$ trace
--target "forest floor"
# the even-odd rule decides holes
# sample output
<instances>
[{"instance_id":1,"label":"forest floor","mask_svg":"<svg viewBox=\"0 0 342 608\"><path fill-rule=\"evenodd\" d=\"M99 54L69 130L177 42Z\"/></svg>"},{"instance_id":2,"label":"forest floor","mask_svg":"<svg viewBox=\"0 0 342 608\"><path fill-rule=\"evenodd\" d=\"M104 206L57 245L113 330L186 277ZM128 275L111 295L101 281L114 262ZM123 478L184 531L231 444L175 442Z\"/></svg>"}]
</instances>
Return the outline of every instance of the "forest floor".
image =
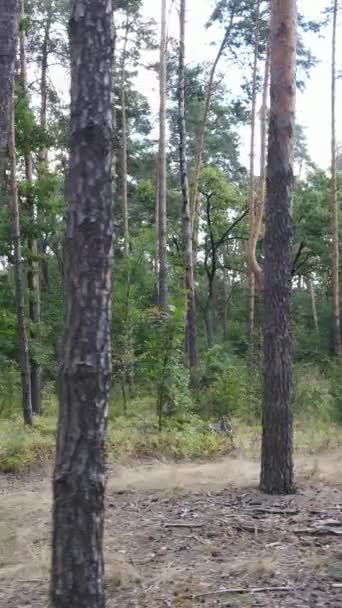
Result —
<instances>
[{"instance_id":1,"label":"forest floor","mask_svg":"<svg viewBox=\"0 0 342 608\"><path fill-rule=\"evenodd\" d=\"M149 463L110 467L108 473L106 523L106 565L108 608L279 607L342 607L342 451L297 457L298 494L287 497L267 497L257 491L259 467L257 461L247 461L240 457L226 457L217 461L173 464ZM46 470L22 477L0 475L0 605L7 608L44 608L48 606L47 596L50 554L50 512L51 508L50 471Z\"/></svg>"}]
</instances>

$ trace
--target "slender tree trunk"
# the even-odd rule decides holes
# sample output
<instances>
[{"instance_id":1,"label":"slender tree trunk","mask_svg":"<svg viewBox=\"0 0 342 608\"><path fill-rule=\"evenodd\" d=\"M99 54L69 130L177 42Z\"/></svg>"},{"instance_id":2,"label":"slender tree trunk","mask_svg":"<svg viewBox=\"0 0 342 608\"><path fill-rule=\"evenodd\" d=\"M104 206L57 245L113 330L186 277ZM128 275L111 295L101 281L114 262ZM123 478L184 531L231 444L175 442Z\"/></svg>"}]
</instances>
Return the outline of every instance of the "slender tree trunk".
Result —
<instances>
[{"instance_id":1,"label":"slender tree trunk","mask_svg":"<svg viewBox=\"0 0 342 608\"><path fill-rule=\"evenodd\" d=\"M128 173L127 164L127 158L128 150L127 139L128 135L127 130L127 119L126 96L126 60L129 25L129 13L127 9L124 40L122 55L121 80L121 124L122 134L121 145L122 193L122 206L124 242L124 255L128 261L129 255L129 231L128 208L128 181L127 177Z\"/></svg>"},{"instance_id":2,"label":"slender tree trunk","mask_svg":"<svg viewBox=\"0 0 342 608\"><path fill-rule=\"evenodd\" d=\"M257 83L258 71L259 44L260 30L260 0L255 0L255 7L254 42L254 56L253 67L252 90L251 125L250 152L249 192L249 211L250 235L253 234L255 219L255 142L256 120ZM250 342L250 360L253 361L254 357L255 311L255 277L253 268L250 264L249 273L249 286L250 308L249 312L250 318L249 338Z\"/></svg>"},{"instance_id":3,"label":"slender tree trunk","mask_svg":"<svg viewBox=\"0 0 342 608\"><path fill-rule=\"evenodd\" d=\"M196 384L196 373L198 362L197 338L196 297L195 293L193 261L191 214L189 192L187 160L186 145L185 99L185 30L186 8L186 0L181 0L180 7L180 32L179 55L178 115L179 129L179 145L180 175L182 198L183 251L185 276L185 286L187 295L186 306L186 325L187 347L192 384Z\"/></svg>"},{"instance_id":4,"label":"slender tree trunk","mask_svg":"<svg viewBox=\"0 0 342 608\"><path fill-rule=\"evenodd\" d=\"M9 138L10 173L11 179L11 195L10 204L13 246L14 252L16 300L18 331L19 356L21 375L23 418L26 425L32 425L32 413L29 354L25 315L24 289L22 275L22 264L21 241L20 227L19 206L16 176L16 153L15 130L15 110L14 79L13 81L13 88Z\"/></svg>"},{"instance_id":5,"label":"slender tree trunk","mask_svg":"<svg viewBox=\"0 0 342 608\"><path fill-rule=\"evenodd\" d=\"M156 169L157 167L156 176L156 181L155 204L155 212L154 216L155 228L155 259L154 263L155 281L155 295L154 300L157 306L159 303L159 161L158 163L159 155L159 151L156 157Z\"/></svg>"},{"instance_id":6,"label":"slender tree trunk","mask_svg":"<svg viewBox=\"0 0 342 608\"><path fill-rule=\"evenodd\" d=\"M47 115L48 93L48 64L51 30L53 15L53 0L47 0L46 7L46 17L41 55L40 93L40 126L43 132L47 131ZM49 290L49 271L45 248L41 239L38 243L38 251L40 259L40 270L41 268L40 282L42 289ZM48 169L48 149L45 143L39 148L38 159L39 162L38 173L41 177Z\"/></svg>"},{"instance_id":7,"label":"slender tree trunk","mask_svg":"<svg viewBox=\"0 0 342 608\"><path fill-rule=\"evenodd\" d=\"M319 326L317 310L315 292L311 276L309 274L306 278L306 282L308 291L309 292L311 305L312 315L315 331L318 335L319 333Z\"/></svg>"},{"instance_id":8,"label":"slender tree trunk","mask_svg":"<svg viewBox=\"0 0 342 608\"><path fill-rule=\"evenodd\" d=\"M32 339L36 344L39 339L40 329L40 294L38 256L38 244L36 239L31 236L28 239L28 264L27 281L29 293L29 312L32 330ZM32 410L34 415L39 415L42 413L41 390L41 368L35 357L31 355L30 359L31 381L31 396ZM32 229L36 222L35 217L34 203L32 195L33 183L33 165L31 151L25 151L25 173L28 191L26 199ZM20 54L21 80L22 94L28 102L27 72L26 55L26 37L24 29L21 27L20 36ZM24 0L21 0L21 19L25 19L25 9Z\"/></svg>"},{"instance_id":9,"label":"slender tree trunk","mask_svg":"<svg viewBox=\"0 0 342 608\"><path fill-rule=\"evenodd\" d=\"M158 289L159 303L160 308L165 308L167 304L168 285L167 266L167 203L166 180L166 122L167 68L167 45L166 22L166 0L161 0L161 29L160 52L160 72L159 76L160 84L160 100L159 123L160 132L159 135L159 154L158 165L159 169L158 182L159 206L159 229L158 233L159 245L159 287Z\"/></svg>"},{"instance_id":10,"label":"slender tree trunk","mask_svg":"<svg viewBox=\"0 0 342 608\"><path fill-rule=\"evenodd\" d=\"M105 608L103 544L105 469L105 432L111 381L111 307L112 237L112 182L113 102L112 98L113 18L112 0L74 0L71 4L70 33L71 57L71 120L70 163L68 179L68 210L64 254L65 266L64 343L60 377L61 383L56 463L54 472L53 547L51 586L51 597L53 608Z\"/></svg>"},{"instance_id":11,"label":"slender tree trunk","mask_svg":"<svg viewBox=\"0 0 342 608\"><path fill-rule=\"evenodd\" d=\"M264 216L266 181L266 155L268 127L268 110L267 106L269 91L270 68L271 54L270 44L268 44L266 54L264 79L263 88L262 105L260 113L260 176L258 181L258 185L254 202L254 219L249 238L249 242L248 246L249 250L249 263L254 273L255 285L259 291L263 289L263 273L256 256L257 244L261 234Z\"/></svg>"},{"instance_id":12,"label":"slender tree trunk","mask_svg":"<svg viewBox=\"0 0 342 608\"><path fill-rule=\"evenodd\" d=\"M222 282L223 288L223 337L225 342L229 341L228 340L228 308L229 304L228 281L228 274L226 269L224 269L223 274Z\"/></svg>"},{"instance_id":13,"label":"slender tree trunk","mask_svg":"<svg viewBox=\"0 0 342 608\"><path fill-rule=\"evenodd\" d=\"M271 90L271 101L267 177L266 223L264 279L264 397L261 476L260 486L262 491L272 494L288 494L294 491L293 466L292 365L291 314L291 275L290 254L292 230L291 208L294 178L293 171L295 124L296 64L296 0L274 0L272 4Z\"/></svg>"},{"instance_id":14,"label":"slender tree trunk","mask_svg":"<svg viewBox=\"0 0 342 608\"><path fill-rule=\"evenodd\" d=\"M12 0L0 0L0 72L1 76L0 99L0 177L1 183L5 174L5 161L7 154L8 138L10 126L10 116L12 100L13 80L15 72L16 52L17 14L16 3Z\"/></svg>"},{"instance_id":15,"label":"slender tree trunk","mask_svg":"<svg viewBox=\"0 0 342 608\"><path fill-rule=\"evenodd\" d=\"M49 48L53 11L52 0L47 0L46 9L46 18L43 42L41 56L40 94L40 126L43 131L46 131L47 125L47 112L48 90L48 66ZM46 166L48 159L48 153L46 145L43 145L39 152L39 168L40 172L46 170Z\"/></svg>"},{"instance_id":16,"label":"slender tree trunk","mask_svg":"<svg viewBox=\"0 0 342 608\"><path fill-rule=\"evenodd\" d=\"M197 251L198 229L198 215L199 193L199 185L202 167L203 155L206 134L211 100L213 91L215 75L219 61L228 43L234 22L235 14L234 10L232 9L229 23L214 61L210 69L204 105L203 113L200 126L200 130L195 160L195 164L191 187L191 202L190 200L193 230L194 244L195 248Z\"/></svg>"},{"instance_id":17,"label":"slender tree trunk","mask_svg":"<svg viewBox=\"0 0 342 608\"><path fill-rule=\"evenodd\" d=\"M209 277L208 296L206 311L206 324L207 332L208 348L214 348L216 341L216 314L215 316L216 308L215 277Z\"/></svg>"},{"instance_id":18,"label":"slender tree trunk","mask_svg":"<svg viewBox=\"0 0 342 608\"><path fill-rule=\"evenodd\" d=\"M339 208L337 194L336 152L336 38L338 5L338 0L333 0L333 21L332 44L331 105L331 215L332 249L331 255L332 263L332 309L333 323L334 351L336 355L340 355L342 351L341 338L340 307L339 265L340 258L339 245Z\"/></svg>"}]
</instances>

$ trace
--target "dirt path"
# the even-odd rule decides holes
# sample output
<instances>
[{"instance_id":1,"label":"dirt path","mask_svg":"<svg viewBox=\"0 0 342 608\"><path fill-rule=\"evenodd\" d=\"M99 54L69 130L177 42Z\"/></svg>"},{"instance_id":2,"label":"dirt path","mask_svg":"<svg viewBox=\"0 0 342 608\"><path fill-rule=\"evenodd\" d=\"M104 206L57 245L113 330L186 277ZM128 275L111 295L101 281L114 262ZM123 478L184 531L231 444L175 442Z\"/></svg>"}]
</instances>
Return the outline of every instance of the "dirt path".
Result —
<instances>
[{"instance_id":1,"label":"dirt path","mask_svg":"<svg viewBox=\"0 0 342 608\"><path fill-rule=\"evenodd\" d=\"M312 458L304 457L297 460L299 490L298 495L284 498L262 496L256 491L259 464L241 459L226 458L216 462L188 464L155 464L127 467L113 467L109 472L106 525L106 563L108 598L108 608L175 608L236 606L242 608L255 607L342 607L342 529L342 452ZM49 478L37 475L22 480L6 477L0 477L0 605L9 608L47 608L47 585L49 570L50 510L51 503ZM230 594L220 593L227 588L249 589L264 586L268 591L258 593Z\"/></svg>"}]
</instances>

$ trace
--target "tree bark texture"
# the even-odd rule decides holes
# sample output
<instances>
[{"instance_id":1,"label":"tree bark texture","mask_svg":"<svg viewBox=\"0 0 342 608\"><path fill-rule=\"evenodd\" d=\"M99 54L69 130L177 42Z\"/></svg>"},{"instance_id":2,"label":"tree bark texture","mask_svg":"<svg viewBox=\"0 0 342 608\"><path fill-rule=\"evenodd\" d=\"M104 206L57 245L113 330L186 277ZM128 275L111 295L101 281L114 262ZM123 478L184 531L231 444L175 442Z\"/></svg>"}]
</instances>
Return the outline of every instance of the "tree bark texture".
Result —
<instances>
[{"instance_id":1,"label":"tree bark texture","mask_svg":"<svg viewBox=\"0 0 342 608\"><path fill-rule=\"evenodd\" d=\"M121 167L122 173L121 177L122 183L122 206L123 224L124 246L124 253L126 260L128 260L129 254L129 236L128 203L128 186L127 149L128 149L127 140L128 135L127 130L127 119L126 96L126 61L129 25L129 12L127 8L123 49L122 54L121 77L121 128L122 132L121 147Z\"/></svg>"},{"instance_id":2,"label":"tree bark texture","mask_svg":"<svg viewBox=\"0 0 342 608\"><path fill-rule=\"evenodd\" d=\"M36 239L29 235L28 242L28 261L27 282L29 293L29 312L32 330L31 339L36 343L39 338L40 320L40 288L38 258L38 244ZM40 415L42 412L41 389L41 367L32 354L30 358L31 382L31 395L32 411L34 415ZM25 174L27 186L27 192L26 201L32 229L35 223L35 214L34 203L32 194L33 182L33 166L32 155L30 151L26 149L25 156ZM26 37L24 29L21 27L20 36L20 51L21 81L22 95L28 102L27 66L26 57ZM21 19L25 19L25 1L21 0Z\"/></svg>"},{"instance_id":3,"label":"tree bark texture","mask_svg":"<svg viewBox=\"0 0 342 608\"><path fill-rule=\"evenodd\" d=\"M312 317L315 330L318 336L319 334L319 324L317 311L316 300L315 291L313 283L312 278L309 274L306 278L306 283L310 298L311 307L312 313Z\"/></svg>"},{"instance_id":4,"label":"tree bark texture","mask_svg":"<svg viewBox=\"0 0 342 608\"><path fill-rule=\"evenodd\" d=\"M111 381L111 280L112 258L112 180L113 102L112 98L113 12L111 0L74 0L71 4L70 30L71 58L71 128L67 223L64 250L64 332L63 353L60 376L60 406L56 460L53 484L54 496L53 519L53 547L51 589L52 604L56 608L105 608L103 541L105 475L105 432Z\"/></svg>"},{"instance_id":5,"label":"tree bark texture","mask_svg":"<svg viewBox=\"0 0 342 608\"><path fill-rule=\"evenodd\" d=\"M292 233L291 207L294 178L293 171L295 124L296 60L296 0L274 0L272 6L271 83L271 100L267 176L266 222L264 280L264 396L261 477L260 486L262 491L271 494L288 494L294 492L293 467L292 361L291 316L291 278L290 249Z\"/></svg>"},{"instance_id":6,"label":"tree bark texture","mask_svg":"<svg viewBox=\"0 0 342 608\"><path fill-rule=\"evenodd\" d=\"M252 80L251 128L250 145L250 160L249 183L249 212L250 234L252 236L255 220L255 142L256 120L257 83L258 71L259 42L260 32L260 0L255 0L254 45L254 54ZM253 361L254 357L254 343L255 321L255 277L252 265L249 263L249 317L250 325L249 329L250 351L250 360Z\"/></svg>"},{"instance_id":7,"label":"tree bark texture","mask_svg":"<svg viewBox=\"0 0 342 608\"><path fill-rule=\"evenodd\" d=\"M12 74L12 90L10 120L9 138L10 178L11 190L10 203L13 249L14 249L15 277L15 289L17 316L19 352L19 359L21 375L22 402L24 425L32 425L32 415L31 392L29 354L25 314L25 307L22 264L21 239L19 205L17 185L16 164L15 118L14 74Z\"/></svg>"},{"instance_id":8,"label":"tree bark texture","mask_svg":"<svg viewBox=\"0 0 342 608\"><path fill-rule=\"evenodd\" d=\"M180 177L182 196L182 216L183 238L183 248L185 279L185 287L187 296L186 305L186 325L187 347L192 384L196 383L196 371L198 363L197 338L196 299L194 281L193 256L192 237L192 228L189 189L186 144L185 98L185 31L186 9L186 0L181 0L180 5L180 30L179 53L179 69L178 102L179 151L180 171Z\"/></svg>"},{"instance_id":9,"label":"tree bark texture","mask_svg":"<svg viewBox=\"0 0 342 608\"><path fill-rule=\"evenodd\" d=\"M166 20L166 0L161 0L161 27L160 50L159 82L160 88L159 132L158 184L159 207L158 228L158 239L159 245L158 249L159 265L159 285L158 289L159 305L161 308L165 308L167 304L168 285L167 252L167 181L166 176L167 172L166 159L166 107L167 85L167 43Z\"/></svg>"},{"instance_id":10,"label":"tree bark texture","mask_svg":"<svg viewBox=\"0 0 342 608\"><path fill-rule=\"evenodd\" d=\"M0 0L0 72L1 76L0 99L0 180L3 178L10 123L10 117L12 100L13 80L15 71L16 53L17 19L17 3L13 0Z\"/></svg>"},{"instance_id":11,"label":"tree bark texture","mask_svg":"<svg viewBox=\"0 0 342 608\"><path fill-rule=\"evenodd\" d=\"M340 296L339 273L340 256L339 245L339 209L337 193L336 151L336 40L337 26L338 0L333 0L332 50L331 90L331 221L332 243L331 257L332 267L332 305L334 353L339 356L342 352L341 335L340 308Z\"/></svg>"}]
</instances>

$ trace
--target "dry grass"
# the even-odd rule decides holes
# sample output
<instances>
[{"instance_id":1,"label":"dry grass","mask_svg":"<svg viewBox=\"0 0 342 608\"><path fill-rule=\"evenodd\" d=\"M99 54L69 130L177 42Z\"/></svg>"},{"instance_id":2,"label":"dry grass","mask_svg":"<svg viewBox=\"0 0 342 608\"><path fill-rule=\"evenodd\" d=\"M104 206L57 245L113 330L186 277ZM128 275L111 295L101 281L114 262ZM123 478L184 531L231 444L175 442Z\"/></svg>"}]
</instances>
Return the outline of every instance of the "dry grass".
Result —
<instances>
[{"instance_id":1,"label":"dry grass","mask_svg":"<svg viewBox=\"0 0 342 608\"><path fill-rule=\"evenodd\" d=\"M9 593L29 581L40 581L43 592L48 582L50 558L50 512L51 508L50 481L35 481L30 490L22 488L20 480L8 486L8 492L1 495L0 500L0 588ZM119 491L133 491L147 495L156 490L171 496L178 492L199 492L203 495L233 487L238 488L256 487L258 481L259 465L257 461L240 458L225 457L215 462L169 464L157 463L130 467L116 466L111 472L108 484L108 493L114 495ZM117 546L115 528L107 530L106 556L107 582L109 596L118 589L134 587L138 589L144 583L140 563L133 560ZM263 551L256 559L245 559L242 555L222 565L222 576L243 581L265 579L270 580L282 567L274 548L271 553ZM342 482L342 455L340 450L331 453L318 455L314 458L306 455L299 456L296 461L298 477L336 485ZM169 562L153 574L154 586L166 588L172 580L173 586L181 596L191 589L191 593L199 593L206 590L175 562ZM201 559L210 560L214 545L206 547L204 542L198 549ZM315 554L312 558L312 571L326 570L327 566ZM172 605L179 608L186 608L186 600L178 600ZM332 560L330 570L334 568L342 578L339 566ZM249 604L241 603L246 608Z\"/></svg>"}]
</instances>

